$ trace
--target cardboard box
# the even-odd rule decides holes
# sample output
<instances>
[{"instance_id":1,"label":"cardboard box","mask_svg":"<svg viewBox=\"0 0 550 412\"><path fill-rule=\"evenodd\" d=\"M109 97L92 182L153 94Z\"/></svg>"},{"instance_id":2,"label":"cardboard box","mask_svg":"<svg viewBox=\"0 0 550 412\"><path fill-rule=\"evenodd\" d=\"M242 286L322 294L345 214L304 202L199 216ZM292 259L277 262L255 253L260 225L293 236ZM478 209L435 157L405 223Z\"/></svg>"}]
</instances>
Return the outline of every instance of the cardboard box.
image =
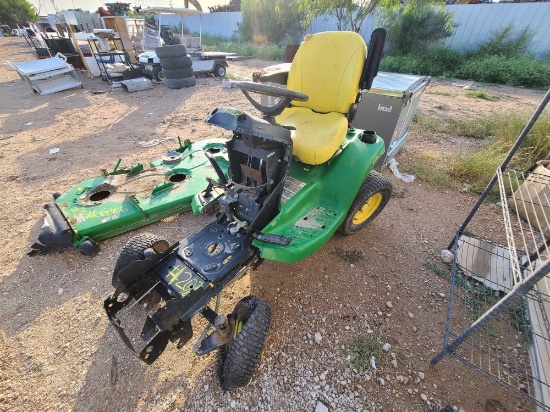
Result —
<instances>
[{"instance_id":1,"label":"cardboard box","mask_svg":"<svg viewBox=\"0 0 550 412\"><path fill-rule=\"evenodd\" d=\"M544 160L536 163L531 169L525 180L509 200L510 208L517 210L518 214L529 223L532 227L542 231L550 230L550 160Z\"/></svg>"}]
</instances>

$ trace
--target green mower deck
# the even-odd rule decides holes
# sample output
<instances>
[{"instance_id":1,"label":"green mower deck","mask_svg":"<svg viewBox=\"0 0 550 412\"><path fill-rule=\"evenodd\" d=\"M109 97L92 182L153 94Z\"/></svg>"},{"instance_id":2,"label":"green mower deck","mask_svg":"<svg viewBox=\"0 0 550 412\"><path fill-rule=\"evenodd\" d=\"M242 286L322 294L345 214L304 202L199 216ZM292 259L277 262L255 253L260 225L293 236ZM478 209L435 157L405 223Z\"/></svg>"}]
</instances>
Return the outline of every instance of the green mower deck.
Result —
<instances>
[{"instance_id":1,"label":"green mower deck","mask_svg":"<svg viewBox=\"0 0 550 412\"><path fill-rule=\"evenodd\" d=\"M187 141L177 149L168 153L160 159L150 162L150 169L144 169L142 164L137 164L129 168L118 168L119 161L112 172L102 171L104 175L78 184L63 194L54 195L54 203L45 205L46 215L37 240L31 247L29 255L45 254L77 247L86 255L93 255L99 250L95 242L135 229L165 218L191 209L192 198L208 186L207 178L216 179L217 175L205 153L207 152L214 157L224 173L227 173L227 155L224 139L210 139L191 144Z\"/></svg>"}]
</instances>

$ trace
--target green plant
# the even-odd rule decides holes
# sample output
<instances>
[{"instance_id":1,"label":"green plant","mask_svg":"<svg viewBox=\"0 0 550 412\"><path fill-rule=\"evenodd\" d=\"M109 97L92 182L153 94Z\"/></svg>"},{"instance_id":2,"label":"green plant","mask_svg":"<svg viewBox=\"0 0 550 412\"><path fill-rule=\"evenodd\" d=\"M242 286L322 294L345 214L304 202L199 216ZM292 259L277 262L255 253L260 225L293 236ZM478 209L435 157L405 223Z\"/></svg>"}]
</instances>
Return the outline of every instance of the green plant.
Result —
<instances>
[{"instance_id":1,"label":"green plant","mask_svg":"<svg viewBox=\"0 0 550 412\"><path fill-rule=\"evenodd\" d=\"M468 181L474 185L474 190L482 190L494 174L497 168L511 148L527 122L529 116L523 115L504 115L492 118L492 137L478 150L457 154L450 163L448 171L453 176L463 181ZM539 160L548 158L550 154L550 116L541 116L528 135L518 150L510 163L510 167L525 170Z\"/></svg>"},{"instance_id":2,"label":"green plant","mask_svg":"<svg viewBox=\"0 0 550 412\"><path fill-rule=\"evenodd\" d=\"M500 120L500 116L489 116L470 119L459 120L447 119L441 119L431 116L421 115L417 117L416 124L425 130L435 133L442 133L451 135L455 135L467 137L472 137L478 139L484 139L494 135L496 126Z\"/></svg>"},{"instance_id":3,"label":"green plant","mask_svg":"<svg viewBox=\"0 0 550 412\"><path fill-rule=\"evenodd\" d=\"M369 334L360 334L350 338L347 343L347 347L350 352L352 365L359 369L363 368L371 364L371 359L373 355L377 363L389 361L389 354L383 351L382 348L384 344L380 336Z\"/></svg>"},{"instance_id":4,"label":"green plant","mask_svg":"<svg viewBox=\"0 0 550 412\"><path fill-rule=\"evenodd\" d=\"M437 8L432 5L424 5L420 7L401 7L389 17L390 23L388 29L388 37L386 43L389 55L404 55L414 52L423 52L431 45L437 44L437 42L451 35L454 29L452 12L447 12L441 7Z\"/></svg>"},{"instance_id":5,"label":"green plant","mask_svg":"<svg viewBox=\"0 0 550 412\"><path fill-rule=\"evenodd\" d=\"M175 34L190 34L190 32L185 25L172 25L170 28L171 32Z\"/></svg>"},{"instance_id":6,"label":"green plant","mask_svg":"<svg viewBox=\"0 0 550 412\"><path fill-rule=\"evenodd\" d=\"M475 55L468 58L456 69L455 73L456 77L460 78L473 80L481 82L507 84L516 86L539 87L547 87L550 83L550 59L538 60L531 57L520 57L508 58L496 55L484 56Z\"/></svg>"},{"instance_id":7,"label":"green plant","mask_svg":"<svg viewBox=\"0 0 550 412\"><path fill-rule=\"evenodd\" d=\"M438 265L431 262L425 262L424 267L434 272L436 275L445 279L450 279L450 274L448 270L442 268Z\"/></svg>"},{"instance_id":8,"label":"green plant","mask_svg":"<svg viewBox=\"0 0 550 412\"><path fill-rule=\"evenodd\" d=\"M277 44L285 41L287 35L294 37L301 37L302 29L301 22L302 14L297 12L298 6L295 0L243 0L241 4L242 16L242 20L238 27L239 36L244 41L252 41L256 43L264 43L268 42Z\"/></svg>"},{"instance_id":9,"label":"green plant","mask_svg":"<svg viewBox=\"0 0 550 412\"><path fill-rule=\"evenodd\" d=\"M0 2L0 22L13 28L18 26L25 27L27 26L29 21L35 22L38 17L35 7L27 0L4 0Z\"/></svg>"},{"instance_id":10,"label":"green plant","mask_svg":"<svg viewBox=\"0 0 550 412\"><path fill-rule=\"evenodd\" d=\"M485 116L473 119L460 120L440 119L430 116L420 115L415 117L414 127L426 132L451 136L471 137L486 140L475 149L458 153L449 158L441 159L425 151L407 170L414 174L420 179L439 186L445 186L466 187L476 192L482 191L490 180L528 121L529 115L506 115ZM511 167L523 170L527 169L540 159L547 159L550 155L550 115L540 117L512 159Z\"/></svg>"},{"instance_id":11,"label":"green plant","mask_svg":"<svg viewBox=\"0 0 550 412\"><path fill-rule=\"evenodd\" d=\"M496 95L492 94L489 94L482 91L471 91L466 93L466 96L470 98L479 98L487 100L495 101L500 99L500 97Z\"/></svg>"},{"instance_id":12,"label":"green plant","mask_svg":"<svg viewBox=\"0 0 550 412\"><path fill-rule=\"evenodd\" d=\"M226 52L231 52L243 56L247 56L267 60L283 60L284 56L284 49L275 44L258 44L251 42L243 42L235 40L228 40L224 38L215 36L203 36L203 47L205 51L211 51L222 50Z\"/></svg>"},{"instance_id":13,"label":"green plant","mask_svg":"<svg viewBox=\"0 0 550 412\"><path fill-rule=\"evenodd\" d=\"M433 165L426 164L420 161L407 168L406 172L414 175L420 180L430 183L437 187L444 188L454 187L458 185L449 174L445 170L441 170L441 168Z\"/></svg>"},{"instance_id":14,"label":"green plant","mask_svg":"<svg viewBox=\"0 0 550 412\"><path fill-rule=\"evenodd\" d=\"M529 318L527 314L528 307L527 298L522 297L517 301L508 307L507 311L511 321L512 326L523 335L528 343L533 343L532 329L532 325Z\"/></svg>"},{"instance_id":15,"label":"green plant","mask_svg":"<svg viewBox=\"0 0 550 412\"><path fill-rule=\"evenodd\" d=\"M528 48L532 40L534 33L531 29L526 28L518 32L514 31L514 24L511 23L499 30L496 30L489 36L487 41L479 45L477 50L472 54L479 56L490 56L494 55L509 58L525 56L528 52Z\"/></svg>"},{"instance_id":16,"label":"green plant","mask_svg":"<svg viewBox=\"0 0 550 412\"><path fill-rule=\"evenodd\" d=\"M529 56L513 57L506 57L498 55L485 55L473 54L462 56L458 51L445 47L438 46L422 51L411 51L405 55L387 55L382 59L380 67L384 71L425 75L451 77L472 80L477 82L506 84L519 86L547 88L550 84L550 58L538 59Z\"/></svg>"}]
</instances>

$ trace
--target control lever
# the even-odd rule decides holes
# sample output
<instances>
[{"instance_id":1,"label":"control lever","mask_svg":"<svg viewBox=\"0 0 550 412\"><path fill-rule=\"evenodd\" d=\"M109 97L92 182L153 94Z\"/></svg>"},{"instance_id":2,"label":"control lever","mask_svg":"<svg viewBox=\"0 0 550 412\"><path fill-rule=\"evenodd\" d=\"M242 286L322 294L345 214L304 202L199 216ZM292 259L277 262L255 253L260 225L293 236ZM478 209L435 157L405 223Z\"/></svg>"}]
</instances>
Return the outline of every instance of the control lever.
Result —
<instances>
[{"instance_id":1,"label":"control lever","mask_svg":"<svg viewBox=\"0 0 550 412\"><path fill-rule=\"evenodd\" d=\"M253 238L261 242L266 243L283 246L288 246L293 238L286 236L274 234L267 234L257 231L252 234Z\"/></svg>"},{"instance_id":2,"label":"control lever","mask_svg":"<svg viewBox=\"0 0 550 412\"><path fill-rule=\"evenodd\" d=\"M204 153L206 157L207 157L215 171L219 178L221 183L224 185L227 185L228 181L216 160L215 160L214 156L207 151L204 152Z\"/></svg>"}]
</instances>

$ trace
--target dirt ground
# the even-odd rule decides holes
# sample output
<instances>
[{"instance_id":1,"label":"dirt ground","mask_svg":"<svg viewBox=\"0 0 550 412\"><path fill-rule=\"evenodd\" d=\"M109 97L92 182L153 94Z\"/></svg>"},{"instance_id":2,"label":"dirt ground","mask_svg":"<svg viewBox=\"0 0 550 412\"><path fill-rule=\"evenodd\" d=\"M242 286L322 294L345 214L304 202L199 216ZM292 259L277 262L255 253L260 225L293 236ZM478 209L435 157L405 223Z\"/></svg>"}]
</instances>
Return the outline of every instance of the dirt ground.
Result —
<instances>
[{"instance_id":1,"label":"dirt ground","mask_svg":"<svg viewBox=\"0 0 550 412\"><path fill-rule=\"evenodd\" d=\"M38 233L44 205L55 191L64 191L79 182L96 176L100 168L111 168L120 157L126 165L154 160L175 145L173 138L151 148L141 148L137 142L179 136L195 141L229 134L202 122L210 111L222 105L255 112L238 90L222 88L220 78L200 77L195 88L171 90L158 83L154 89L131 94L81 75L85 89L74 89L46 96L35 95L8 65L0 64L0 179L2 183L0 241L0 410L153 411L183 410L198 411L313 411L320 401L332 411L428 411L450 404L464 411L532 411L533 406L482 375L449 358L432 368L427 363L441 348L446 307L449 283L423 267L428 262L436 262L476 199L474 195L433 188L419 180L407 185L384 171L394 184L395 195L381 215L368 228L350 237L337 234L318 252L296 265L268 262L239 280L223 293L222 312L228 314L239 299L251 293L269 302L272 312L272 324L263 361L249 386L224 394L217 385L214 354L199 358L191 353L191 344L179 350L171 344L155 364L148 367L127 351L103 313L102 302L111 292L110 276L119 250L135 233L147 231L164 236L172 243L203 226L211 217L193 217L190 212L102 242L100 254L90 259L75 251L30 258L25 254ZM427 91L448 91L452 95L424 93L420 105L421 112L440 117L473 117L486 112L533 112L543 93L512 87L481 87L501 97L497 102L466 98L464 90L434 78ZM390 344L397 363L380 360L377 369L353 369L346 343L355 335L369 331ZM466 146L466 139L428 136L413 126L407 145L397 157L404 160L422 149L456 150ZM18 38L0 38L0 61L26 61L34 59L24 41ZM250 60L230 64L229 73L250 79L253 70L274 62ZM92 88L106 90L105 94L91 94ZM317 331L322 337L319 344L312 338ZM116 370L116 382L111 381L111 369ZM59 153L49 154L50 148L60 148ZM195 337L200 333L200 325L195 324Z\"/></svg>"}]
</instances>

